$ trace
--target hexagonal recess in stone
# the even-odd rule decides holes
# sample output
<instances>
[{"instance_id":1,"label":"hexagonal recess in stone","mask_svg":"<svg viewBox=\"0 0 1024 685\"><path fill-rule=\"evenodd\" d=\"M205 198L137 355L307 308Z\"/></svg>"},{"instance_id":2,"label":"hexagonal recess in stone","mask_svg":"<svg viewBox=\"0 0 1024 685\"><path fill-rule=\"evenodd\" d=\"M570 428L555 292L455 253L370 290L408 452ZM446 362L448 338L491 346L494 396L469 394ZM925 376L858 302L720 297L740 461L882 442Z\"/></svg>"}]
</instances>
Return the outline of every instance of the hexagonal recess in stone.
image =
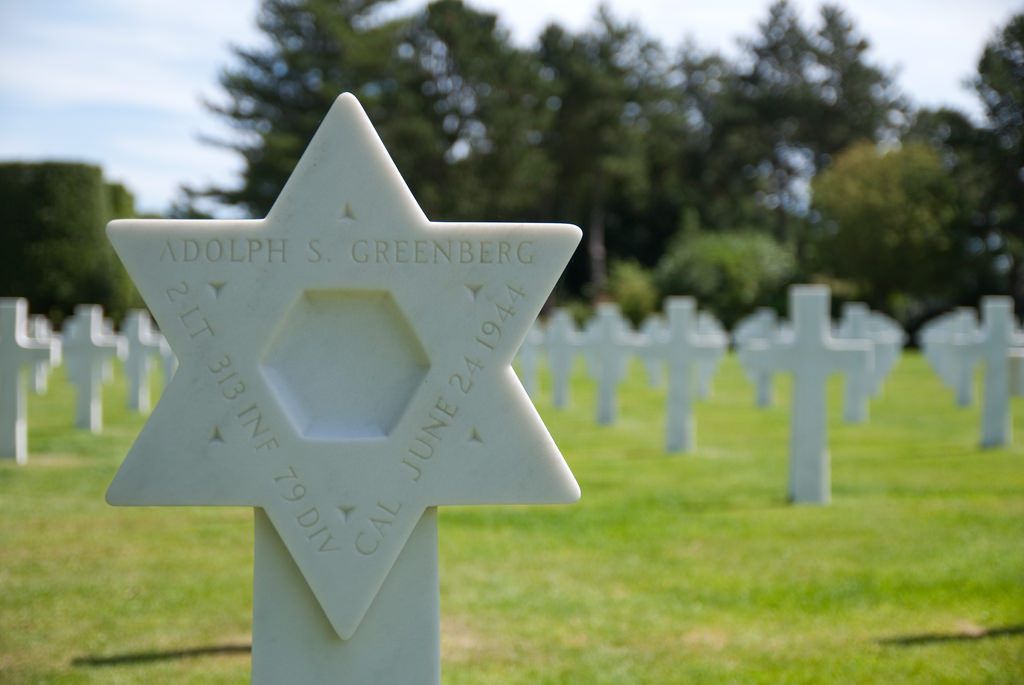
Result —
<instances>
[{"instance_id":1,"label":"hexagonal recess in stone","mask_svg":"<svg viewBox=\"0 0 1024 685\"><path fill-rule=\"evenodd\" d=\"M300 435L314 440L341 440L385 437L394 427L429 368L429 360L405 316L388 292L372 290L307 290L293 303L261 358L261 370L273 393Z\"/></svg>"}]
</instances>

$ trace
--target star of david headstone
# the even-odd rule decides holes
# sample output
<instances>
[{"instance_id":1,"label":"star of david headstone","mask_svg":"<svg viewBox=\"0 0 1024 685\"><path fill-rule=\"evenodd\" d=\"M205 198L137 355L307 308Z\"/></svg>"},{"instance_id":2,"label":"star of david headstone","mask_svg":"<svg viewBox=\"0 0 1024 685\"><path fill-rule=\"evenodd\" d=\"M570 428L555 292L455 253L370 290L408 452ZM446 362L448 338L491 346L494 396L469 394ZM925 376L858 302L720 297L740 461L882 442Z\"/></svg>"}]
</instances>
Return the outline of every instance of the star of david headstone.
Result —
<instances>
[{"instance_id":1,"label":"star of david headstone","mask_svg":"<svg viewBox=\"0 0 1024 685\"><path fill-rule=\"evenodd\" d=\"M423 214L356 99L347 93L336 100L265 219L200 221L124 220L110 223L108 235L181 364L109 488L111 504L235 505L256 507L253 682L438 683L436 512L437 505L572 502L580 489L510 366L518 347L580 239L580 229L565 224L435 223Z\"/></svg>"}]
</instances>

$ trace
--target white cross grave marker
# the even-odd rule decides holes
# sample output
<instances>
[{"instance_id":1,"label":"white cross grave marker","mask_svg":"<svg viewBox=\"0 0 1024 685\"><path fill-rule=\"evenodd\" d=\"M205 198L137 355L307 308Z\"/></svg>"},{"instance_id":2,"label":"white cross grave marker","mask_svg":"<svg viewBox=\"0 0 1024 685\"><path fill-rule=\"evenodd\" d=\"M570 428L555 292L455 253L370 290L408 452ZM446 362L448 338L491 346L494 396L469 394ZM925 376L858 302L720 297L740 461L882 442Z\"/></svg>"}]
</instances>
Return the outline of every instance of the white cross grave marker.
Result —
<instances>
[{"instance_id":1,"label":"white cross grave marker","mask_svg":"<svg viewBox=\"0 0 1024 685\"><path fill-rule=\"evenodd\" d=\"M969 356L984 362L985 366L982 401L981 447L997 447L1009 444L1011 440L1010 379L1009 356L1014 340L1013 299L1005 296L987 296L982 299L982 334L965 350Z\"/></svg>"},{"instance_id":2,"label":"white cross grave marker","mask_svg":"<svg viewBox=\"0 0 1024 685\"><path fill-rule=\"evenodd\" d=\"M874 366L871 383L871 396L879 396L884 382L899 360L907 338L906 334L898 322L881 312L871 311L869 315L869 321L868 326L870 335L875 344Z\"/></svg>"},{"instance_id":3,"label":"white cross grave marker","mask_svg":"<svg viewBox=\"0 0 1024 685\"><path fill-rule=\"evenodd\" d=\"M178 359L165 337L161 334L159 351L162 371L164 381L163 386L165 388L169 385L178 367Z\"/></svg>"},{"instance_id":4,"label":"white cross grave marker","mask_svg":"<svg viewBox=\"0 0 1024 685\"><path fill-rule=\"evenodd\" d=\"M50 359L50 341L34 339L28 335L28 302L23 298L0 298L0 459L15 459L17 464L26 464L28 438L27 427L26 376L23 370L38 361Z\"/></svg>"},{"instance_id":5,"label":"white cross grave marker","mask_svg":"<svg viewBox=\"0 0 1024 685\"><path fill-rule=\"evenodd\" d=\"M570 384L576 353L582 344L581 335L575 326L571 313L566 308L556 308L549 318L545 339L552 386L552 405L557 408L564 408L569 404Z\"/></svg>"},{"instance_id":6,"label":"white cross grave marker","mask_svg":"<svg viewBox=\"0 0 1024 685\"><path fill-rule=\"evenodd\" d=\"M113 383L115 376L114 363L115 359L123 362L127 359L128 351L128 344L127 339L117 333L112 319L105 317L102 320L102 333L107 339L115 341L115 356L104 358L102 362L102 381L104 385Z\"/></svg>"},{"instance_id":7,"label":"white cross grave marker","mask_svg":"<svg viewBox=\"0 0 1024 685\"><path fill-rule=\"evenodd\" d=\"M255 507L255 549L252 683L421 685L440 682L436 506L454 504L571 502L579 498L578 486L512 369L512 358L579 241L580 229L563 224L433 223L423 214L356 99L348 93L337 98L265 219L224 221L124 220L110 223L107 233L181 364L111 485L106 498L113 504L232 505Z\"/></svg>"},{"instance_id":8,"label":"white cross grave marker","mask_svg":"<svg viewBox=\"0 0 1024 685\"><path fill-rule=\"evenodd\" d=\"M1019 337L1018 347L1012 348L1009 353L1010 383L1010 390L1011 396L1024 396L1024 337Z\"/></svg>"},{"instance_id":9,"label":"white cross grave marker","mask_svg":"<svg viewBox=\"0 0 1024 685\"><path fill-rule=\"evenodd\" d=\"M761 341L766 345L774 341L779 334L777 315L774 309L767 307L761 307L739 323L734 334L737 350L737 356L742 365L747 376L755 383L755 406L763 408L771 407L773 401L773 371L766 369L753 369L748 363L746 352L754 341Z\"/></svg>"},{"instance_id":10,"label":"white cross grave marker","mask_svg":"<svg viewBox=\"0 0 1024 685\"><path fill-rule=\"evenodd\" d=\"M516 357L519 367L519 377L524 388L531 397L537 397L537 374L539 353L544 344L544 333L539 319L532 324L517 353Z\"/></svg>"},{"instance_id":11,"label":"white cross grave marker","mask_svg":"<svg viewBox=\"0 0 1024 685\"><path fill-rule=\"evenodd\" d=\"M104 366L119 354L119 348L123 347L122 340L105 332L101 305L76 305L74 315L66 320L62 344L66 363L68 380L77 387L75 426L99 434L102 430L102 391Z\"/></svg>"},{"instance_id":12,"label":"white cross grave marker","mask_svg":"<svg viewBox=\"0 0 1024 685\"><path fill-rule=\"evenodd\" d=\"M696 303L693 297L668 297L665 304L668 332L663 349L668 369L668 392L666 404L666 452L689 452L694 449L696 441L696 430L692 407L696 389L696 376L703 360L713 360L721 355L723 343L719 335L698 331Z\"/></svg>"},{"instance_id":13,"label":"white cross grave marker","mask_svg":"<svg viewBox=\"0 0 1024 685\"><path fill-rule=\"evenodd\" d=\"M916 339L924 357L939 377L942 383L952 388L954 384L952 375L949 371L945 356L945 347L957 312L950 311L931 318L922 325L917 332Z\"/></svg>"},{"instance_id":14,"label":"white cross grave marker","mask_svg":"<svg viewBox=\"0 0 1024 685\"><path fill-rule=\"evenodd\" d=\"M618 408L617 388L625 376L633 343L628 327L615 302L600 302L597 306L596 316L589 321L585 335L585 349L587 365L591 377L596 381L598 394L596 408L596 420L599 425L610 425L616 421Z\"/></svg>"},{"instance_id":15,"label":"white cross grave marker","mask_svg":"<svg viewBox=\"0 0 1024 685\"><path fill-rule=\"evenodd\" d=\"M150 412L150 389L149 378L154 355L160 351L162 335L152 329L152 322L147 310L129 310L122 326L122 333L127 342L127 353L125 361L125 371L129 384L127 399L127 408L143 413Z\"/></svg>"},{"instance_id":16,"label":"white cross grave marker","mask_svg":"<svg viewBox=\"0 0 1024 685\"><path fill-rule=\"evenodd\" d=\"M844 379L844 393L843 416L845 422L855 424L867 423L869 414L869 403L874 375L874 364L866 368L847 368L843 371ZM836 336L845 340L863 341L872 351L872 361L876 358L874 341L870 334L869 309L865 302L845 302L842 309L842 317Z\"/></svg>"},{"instance_id":17,"label":"white cross grave marker","mask_svg":"<svg viewBox=\"0 0 1024 685\"><path fill-rule=\"evenodd\" d=\"M956 406L967 407L972 403L974 382L974 368L979 359L974 347L982 332L978 324L975 309L967 307L960 307L937 318L923 328L920 335L926 356L943 382L954 390Z\"/></svg>"},{"instance_id":18,"label":"white cross grave marker","mask_svg":"<svg viewBox=\"0 0 1024 685\"><path fill-rule=\"evenodd\" d=\"M721 323L711 313L704 311L698 311L696 315L696 331L710 347L713 353L699 355L696 373L696 398L701 399L708 399L712 393L712 382L728 347L728 336Z\"/></svg>"},{"instance_id":19,"label":"white cross grave marker","mask_svg":"<svg viewBox=\"0 0 1024 685\"><path fill-rule=\"evenodd\" d=\"M789 498L792 502L826 504L830 499L830 477L827 432L826 380L832 372L850 368L867 368L871 360L871 350L863 342L835 340L830 334L829 300L831 291L824 285L794 285L789 288L789 304L793 328L792 336L770 343L753 342L747 353L750 364L757 370L786 370L793 374L793 395L790 428Z\"/></svg>"},{"instance_id":20,"label":"white cross grave marker","mask_svg":"<svg viewBox=\"0 0 1024 685\"><path fill-rule=\"evenodd\" d=\"M956 310L953 322L948 331L948 337L941 342L940 353L942 362L947 371L955 394L957 407L968 407L973 403L975 367L979 360L976 344L983 333L978 323L975 310L967 307L961 307Z\"/></svg>"},{"instance_id":21,"label":"white cross grave marker","mask_svg":"<svg viewBox=\"0 0 1024 685\"><path fill-rule=\"evenodd\" d=\"M38 341L44 341L48 343L50 353L48 358L38 360L32 363L29 379L32 392L37 395L41 395L47 392L49 375L54 368L61 364L61 337L53 332L52 325L48 318L43 315L29 315L29 337Z\"/></svg>"},{"instance_id":22,"label":"white cross grave marker","mask_svg":"<svg viewBox=\"0 0 1024 685\"><path fill-rule=\"evenodd\" d=\"M656 314L652 314L643 321L638 333L638 354L642 361L648 378L648 385L653 388L659 387L662 381L664 360L662 350L665 340L668 335L667 326L663 316Z\"/></svg>"}]
</instances>

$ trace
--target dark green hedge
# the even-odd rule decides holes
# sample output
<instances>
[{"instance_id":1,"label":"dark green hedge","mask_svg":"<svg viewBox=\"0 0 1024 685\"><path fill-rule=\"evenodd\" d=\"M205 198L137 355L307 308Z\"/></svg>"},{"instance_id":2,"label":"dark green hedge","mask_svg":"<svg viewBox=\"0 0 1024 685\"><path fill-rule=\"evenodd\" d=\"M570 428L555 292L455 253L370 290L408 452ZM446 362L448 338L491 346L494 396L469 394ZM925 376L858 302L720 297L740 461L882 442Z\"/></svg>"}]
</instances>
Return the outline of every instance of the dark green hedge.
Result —
<instances>
[{"instance_id":1,"label":"dark green hedge","mask_svg":"<svg viewBox=\"0 0 1024 685\"><path fill-rule=\"evenodd\" d=\"M122 185L105 183L100 167L79 163L0 163L0 231L4 248L0 250L0 297L27 297L32 312L47 314L57 325L80 303L99 303L118 321L129 306L138 306L138 296L105 236L104 227L108 220L134 214L134 199Z\"/></svg>"}]
</instances>

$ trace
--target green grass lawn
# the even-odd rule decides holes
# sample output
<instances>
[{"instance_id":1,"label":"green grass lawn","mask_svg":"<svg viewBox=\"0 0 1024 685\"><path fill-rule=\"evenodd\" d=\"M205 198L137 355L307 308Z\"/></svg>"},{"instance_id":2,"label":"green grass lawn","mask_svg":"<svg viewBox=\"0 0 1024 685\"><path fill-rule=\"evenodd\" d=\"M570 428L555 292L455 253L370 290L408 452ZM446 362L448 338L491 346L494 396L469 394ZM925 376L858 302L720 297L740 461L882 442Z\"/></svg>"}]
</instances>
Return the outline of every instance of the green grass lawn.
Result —
<instances>
[{"instance_id":1,"label":"green grass lawn","mask_svg":"<svg viewBox=\"0 0 1024 685\"><path fill-rule=\"evenodd\" d=\"M714 396L697 404L698 448L694 454L669 456L663 452L663 390L648 388L638 363L622 388L620 421L609 428L594 425L593 384L577 373L571 409L553 410L545 393L536 403L583 489L583 499L573 506L447 508L440 515L443 681L450 684L635 683L1024 683L1024 399L1014 399L1016 447L980 451L978 408L959 410L920 355L906 354L871 409L871 423L860 427L840 424L840 379L830 385L833 503L826 507L786 505L788 384L780 378L775 408L760 411L734 357L726 360L716 379ZM121 382L106 389L106 430L100 437L72 429L72 393L58 371L47 395L30 401L30 458L28 466L0 463L0 683L246 683L249 675L252 543L252 511L234 508L111 508L102 496L144 419L126 413Z\"/></svg>"}]
</instances>

